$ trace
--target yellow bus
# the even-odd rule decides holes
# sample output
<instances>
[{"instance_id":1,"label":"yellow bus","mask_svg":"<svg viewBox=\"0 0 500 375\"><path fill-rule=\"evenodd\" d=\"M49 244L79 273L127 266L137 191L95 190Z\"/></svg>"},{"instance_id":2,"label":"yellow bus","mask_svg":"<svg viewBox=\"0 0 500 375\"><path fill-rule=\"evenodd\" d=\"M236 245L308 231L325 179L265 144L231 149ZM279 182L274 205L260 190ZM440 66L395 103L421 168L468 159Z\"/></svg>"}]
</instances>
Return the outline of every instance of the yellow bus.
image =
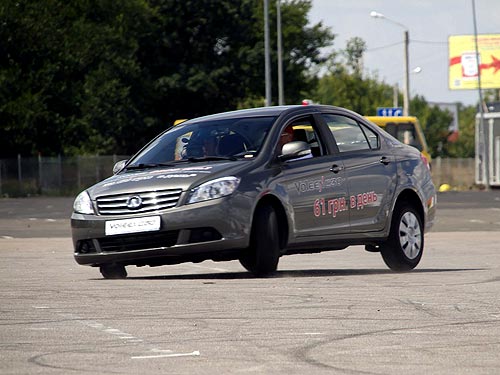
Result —
<instances>
[{"instance_id":1,"label":"yellow bus","mask_svg":"<svg viewBox=\"0 0 500 375\"><path fill-rule=\"evenodd\" d=\"M417 148L426 158L430 167L431 163L431 158L425 137L417 117L411 116L365 116L365 118L379 126L403 143Z\"/></svg>"}]
</instances>

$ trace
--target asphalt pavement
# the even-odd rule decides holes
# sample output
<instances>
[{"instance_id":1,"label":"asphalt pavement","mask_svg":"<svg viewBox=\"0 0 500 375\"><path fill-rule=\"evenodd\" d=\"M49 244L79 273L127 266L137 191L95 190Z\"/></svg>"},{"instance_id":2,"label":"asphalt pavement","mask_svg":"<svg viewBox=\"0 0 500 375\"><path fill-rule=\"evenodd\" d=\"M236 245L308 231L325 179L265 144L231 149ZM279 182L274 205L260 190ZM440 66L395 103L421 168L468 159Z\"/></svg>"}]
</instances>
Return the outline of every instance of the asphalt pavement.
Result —
<instances>
[{"instance_id":1,"label":"asphalt pavement","mask_svg":"<svg viewBox=\"0 0 500 375\"><path fill-rule=\"evenodd\" d=\"M0 238L34 238L43 237L58 238L71 236L70 219L74 197L32 197L30 198L8 198L0 199ZM500 231L500 189L496 190L438 193L437 204L437 216L435 225L432 230L433 232L468 231Z\"/></svg>"},{"instance_id":2,"label":"asphalt pavement","mask_svg":"<svg viewBox=\"0 0 500 375\"><path fill-rule=\"evenodd\" d=\"M129 278L122 280L103 280L97 269L77 265L73 260L69 226L72 198L0 199L0 374L305 374L499 374L500 367L500 191L440 193L436 226L426 237L426 246L421 263L413 272L395 273L387 269L379 254L366 252L360 245L340 251L282 257L276 276L268 278L253 278L236 262L184 264L154 268L128 267Z\"/></svg>"}]
</instances>

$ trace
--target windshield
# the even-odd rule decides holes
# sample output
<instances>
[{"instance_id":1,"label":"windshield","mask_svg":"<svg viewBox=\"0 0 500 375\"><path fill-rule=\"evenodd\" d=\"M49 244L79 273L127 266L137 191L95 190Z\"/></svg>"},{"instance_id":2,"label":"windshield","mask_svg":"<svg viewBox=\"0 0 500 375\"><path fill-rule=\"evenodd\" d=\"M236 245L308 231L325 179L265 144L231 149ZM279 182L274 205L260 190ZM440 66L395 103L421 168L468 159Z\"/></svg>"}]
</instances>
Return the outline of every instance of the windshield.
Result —
<instances>
[{"instance_id":1,"label":"windshield","mask_svg":"<svg viewBox=\"0 0 500 375\"><path fill-rule=\"evenodd\" d=\"M131 161L128 168L141 167L149 167L171 163L178 161L235 160L239 158L254 158L260 150L266 135L277 117L252 117L250 118L236 118L220 120L210 120L191 123L184 123L173 127L156 139Z\"/></svg>"}]
</instances>

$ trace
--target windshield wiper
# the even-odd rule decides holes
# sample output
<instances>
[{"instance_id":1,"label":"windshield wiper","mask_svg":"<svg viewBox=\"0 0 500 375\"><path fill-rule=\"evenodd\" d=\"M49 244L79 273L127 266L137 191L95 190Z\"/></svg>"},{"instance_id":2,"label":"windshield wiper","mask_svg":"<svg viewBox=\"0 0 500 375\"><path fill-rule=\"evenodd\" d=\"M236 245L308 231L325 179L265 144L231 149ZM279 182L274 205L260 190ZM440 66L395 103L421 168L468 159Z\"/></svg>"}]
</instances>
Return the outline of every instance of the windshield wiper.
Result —
<instances>
[{"instance_id":1,"label":"windshield wiper","mask_svg":"<svg viewBox=\"0 0 500 375\"><path fill-rule=\"evenodd\" d=\"M140 164L135 164L127 166L126 168L127 170L138 169L146 169L160 167L172 167L176 165L173 163L138 163Z\"/></svg>"},{"instance_id":2,"label":"windshield wiper","mask_svg":"<svg viewBox=\"0 0 500 375\"><path fill-rule=\"evenodd\" d=\"M213 161L228 160L235 161L239 159L233 156L224 157L222 156L205 156L203 157L191 157L187 158L188 161L193 162Z\"/></svg>"}]
</instances>

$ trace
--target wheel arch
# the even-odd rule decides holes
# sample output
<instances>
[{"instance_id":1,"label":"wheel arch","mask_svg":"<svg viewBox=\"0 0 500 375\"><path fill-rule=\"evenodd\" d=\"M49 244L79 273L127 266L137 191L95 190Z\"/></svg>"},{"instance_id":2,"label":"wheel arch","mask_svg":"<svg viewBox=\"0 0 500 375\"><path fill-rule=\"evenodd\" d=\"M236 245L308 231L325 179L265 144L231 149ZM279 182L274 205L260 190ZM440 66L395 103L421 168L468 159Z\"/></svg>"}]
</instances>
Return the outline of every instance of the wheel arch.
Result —
<instances>
[{"instance_id":1,"label":"wheel arch","mask_svg":"<svg viewBox=\"0 0 500 375\"><path fill-rule=\"evenodd\" d=\"M253 225L256 213L260 207L267 206L271 206L275 210L277 217L279 232L279 244L281 249L284 249L287 245L289 232L289 228L288 219L285 209L282 204L280 200L275 196L271 194L267 194L260 199L256 206L253 214L252 223L252 231L253 229Z\"/></svg>"},{"instance_id":2,"label":"wheel arch","mask_svg":"<svg viewBox=\"0 0 500 375\"><path fill-rule=\"evenodd\" d=\"M412 206L416 210L420 217L423 226L425 229L425 216L424 207L421 199L417 192L411 189L407 188L400 192L396 200L393 208L393 212L397 207L406 203Z\"/></svg>"}]
</instances>

